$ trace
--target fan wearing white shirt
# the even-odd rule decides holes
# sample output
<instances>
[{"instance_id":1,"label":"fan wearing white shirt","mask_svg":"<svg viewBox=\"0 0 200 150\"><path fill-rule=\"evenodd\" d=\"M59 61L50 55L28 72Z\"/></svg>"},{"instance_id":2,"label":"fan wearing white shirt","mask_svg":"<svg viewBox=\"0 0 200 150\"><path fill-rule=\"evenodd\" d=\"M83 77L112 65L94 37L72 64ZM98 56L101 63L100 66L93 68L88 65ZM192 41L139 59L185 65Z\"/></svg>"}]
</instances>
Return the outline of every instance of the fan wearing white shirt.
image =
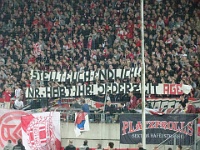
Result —
<instances>
[{"instance_id":1,"label":"fan wearing white shirt","mask_svg":"<svg viewBox=\"0 0 200 150\"><path fill-rule=\"evenodd\" d=\"M20 85L16 85L15 94L15 98L18 99L19 99L19 98L21 94L21 90L19 86Z\"/></svg>"},{"instance_id":2,"label":"fan wearing white shirt","mask_svg":"<svg viewBox=\"0 0 200 150\"><path fill-rule=\"evenodd\" d=\"M14 109L20 110L21 109L24 107L23 100L22 102L21 98L17 98L14 103Z\"/></svg>"}]
</instances>

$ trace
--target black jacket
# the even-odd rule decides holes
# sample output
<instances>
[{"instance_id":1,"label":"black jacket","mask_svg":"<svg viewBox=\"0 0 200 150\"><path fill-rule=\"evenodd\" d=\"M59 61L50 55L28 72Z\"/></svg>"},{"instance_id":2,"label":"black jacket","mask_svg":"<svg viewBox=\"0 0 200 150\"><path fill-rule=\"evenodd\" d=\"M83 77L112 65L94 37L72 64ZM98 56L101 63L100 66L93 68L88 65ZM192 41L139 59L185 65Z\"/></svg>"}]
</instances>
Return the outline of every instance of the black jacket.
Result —
<instances>
[{"instance_id":1,"label":"black jacket","mask_svg":"<svg viewBox=\"0 0 200 150\"><path fill-rule=\"evenodd\" d=\"M65 150L76 150L76 147L73 145L69 145L65 147Z\"/></svg>"},{"instance_id":2,"label":"black jacket","mask_svg":"<svg viewBox=\"0 0 200 150\"><path fill-rule=\"evenodd\" d=\"M17 144L19 145L15 145L13 148L13 150L25 150L25 147L21 144Z\"/></svg>"}]
</instances>

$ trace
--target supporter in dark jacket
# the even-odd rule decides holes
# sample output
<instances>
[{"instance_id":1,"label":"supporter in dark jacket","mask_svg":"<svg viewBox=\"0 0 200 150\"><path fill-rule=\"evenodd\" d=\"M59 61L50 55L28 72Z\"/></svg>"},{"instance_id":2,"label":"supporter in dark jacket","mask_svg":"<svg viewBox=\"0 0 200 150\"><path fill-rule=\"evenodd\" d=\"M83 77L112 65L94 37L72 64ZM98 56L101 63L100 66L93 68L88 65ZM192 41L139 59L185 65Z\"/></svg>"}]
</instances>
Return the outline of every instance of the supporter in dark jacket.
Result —
<instances>
[{"instance_id":1,"label":"supporter in dark jacket","mask_svg":"<svg viewBox=\"0 0 200 150\"><path fill-rule=\"evenodd\" d=\"M13 147L13 150L25 150L25 147L23 146L22 141L20 138L18 141L18 144Z\"/></svg>"},{"instance_id":2,"label":"supporter in dark jacket","mask_svg":"<svg viewBox=\"0 0 200 150\"><path fill-rule=\"evenodd\" d=\"M107 100L105 107L106 121L106 122L111 123L114 119L114 113L116 112L115 107L116 106L112 105L111 100Z\"/></svg>"},{"instance_id":3,"label":"supporter in dark jacket","mask_svg":"<svg viewBox=\"0 0 200 150\"><path fill-rule=\"evenodd\" d=\"M188 103L188 98L186 96L182 95L180 97L180 103L179 101L180 105L179 107L182 107L183 110L185 108L187 103Z\"/></svg>"},{"instance_id":4,"label":"supporter in dark jacket","mask_svg":"<svg viewBox=\"0 0 200 150\"><path fill-rule=\"evenodd\" d=\"M73 141L69 140L69 145L65 147L65 149L63 150L76 150L76 148L73 144Z\"/></svg>"}]
</instances>

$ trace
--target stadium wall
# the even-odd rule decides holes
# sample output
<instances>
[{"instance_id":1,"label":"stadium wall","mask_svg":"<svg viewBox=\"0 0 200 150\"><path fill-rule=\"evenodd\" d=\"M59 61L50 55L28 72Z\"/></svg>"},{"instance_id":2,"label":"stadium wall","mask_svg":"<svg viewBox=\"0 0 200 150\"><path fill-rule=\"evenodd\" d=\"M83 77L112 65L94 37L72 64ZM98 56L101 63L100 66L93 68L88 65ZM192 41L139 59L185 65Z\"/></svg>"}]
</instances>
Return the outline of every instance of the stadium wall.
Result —
<instances>
[{"instance_id":1,"label":"stadium wall","mask_svg":"<svg viewBox=\"0 0 200 150\"><path fill-rule=\"evenodd\" d=\"M70 123L62 122L61 125L61 130L62 146L64 146L64 147L68 145L68 139L73 140L74 145L78 148L79 147L82 145L84 140L88 140L88 144L90 148L96 148L96 147L98 143L102 144L102 148L107 148L107 146L108 142L112 141L116 145L113 147L118 148L137 148L137 145L133 144L120 144L120 124L115 124L117 123L112 124L102 123L90 123L90 131L84 133L78 137L75 136L74 127L74 123ZM147 148L148 146L147 150L151 150L157 145L148 145ZM168 146L171 147L173 146Z\"/></svg>"}]
</instances>

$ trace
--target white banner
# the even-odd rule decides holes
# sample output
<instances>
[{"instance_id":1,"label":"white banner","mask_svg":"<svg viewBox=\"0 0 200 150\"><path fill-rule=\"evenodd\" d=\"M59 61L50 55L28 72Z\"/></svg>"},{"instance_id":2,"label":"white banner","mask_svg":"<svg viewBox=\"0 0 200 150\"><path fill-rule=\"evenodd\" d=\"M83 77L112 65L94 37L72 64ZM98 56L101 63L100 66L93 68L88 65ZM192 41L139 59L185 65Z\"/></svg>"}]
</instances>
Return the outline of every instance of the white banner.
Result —
<instances>
[{"instance_id":1,"label":"white banner","mask_svg":"<svg viewBox=\"0 0 200 150\"><path fill-rule=\"evenodd\" d=\"M26 91L26 98L52 98L61 97L61 98L77 96L85 96L106 94L122 94L132 92L137 93L141 93L141 84L125 83L108 83L106 84L96 84L75 86L63 87L47 87L31 88L27 88ZM146 94L161 94L176 95L180 95L184 93L186 94L190 91L192 87L188 85L178 84L153 84L149 83L147 84L146 85ZM184 87L184 88L181 87L185 86Z\"/></svg>"},{"instance_id":2,"label":"white banner","mask_svg":"<svg viewBox=\"0 0 200 150\"><path fill-rule=\"evenodd\" d=\"M180 98L153 98L151 99L147 99L147 102L150 103L153 109L166 108L177 108L179 106Z\"/></svg>"},{"instance_id":3,"label":"white banner","mask_svg":"<svg viewBox=\"0 0 200 150\"><path fill-rule=\"evenodd\" d=\"M61 145L60 126L60 113L58 112L42 112L44 113L29 114L31 115L22 116L21 123L22 121L22 137L23 143L26 149L29 150L60 150Z\"/></svg>"},{"instance_id":4,"label":"white banner","mask_svg":"<svg viewBox=\"0 0 200 150\"><path fill-rule=\"evenodd\" d=\"M21 116L24 115L28 115L28 113L23 111L16 110L4 109L1 108L0 111L0 150L3 150L4 146L8 143L8 140L11 140L13 145L17 144L17 140L22 138L21 129Z\"/></svg>"},{"instance_id":5,"label":"white banner","mask_svg":"<svg viewBox=\"0 0 200 150\"><path fill-rule=\"evenodd\" d=\"M113 70L107 69L95 71L74 72L68 72L70 73L64 72L52 72L35 70L31 70L31 79L45 81L51 81L64 82L68 81L69 83L74 82L83 82L94 81L98 80L103 81L108 80L108 81L112 80L123 79L130 79L134 77L140 77L141 75L141 68L137 67L133 68L127 69L111 69Z\"/></svg>"}]
</instances>

